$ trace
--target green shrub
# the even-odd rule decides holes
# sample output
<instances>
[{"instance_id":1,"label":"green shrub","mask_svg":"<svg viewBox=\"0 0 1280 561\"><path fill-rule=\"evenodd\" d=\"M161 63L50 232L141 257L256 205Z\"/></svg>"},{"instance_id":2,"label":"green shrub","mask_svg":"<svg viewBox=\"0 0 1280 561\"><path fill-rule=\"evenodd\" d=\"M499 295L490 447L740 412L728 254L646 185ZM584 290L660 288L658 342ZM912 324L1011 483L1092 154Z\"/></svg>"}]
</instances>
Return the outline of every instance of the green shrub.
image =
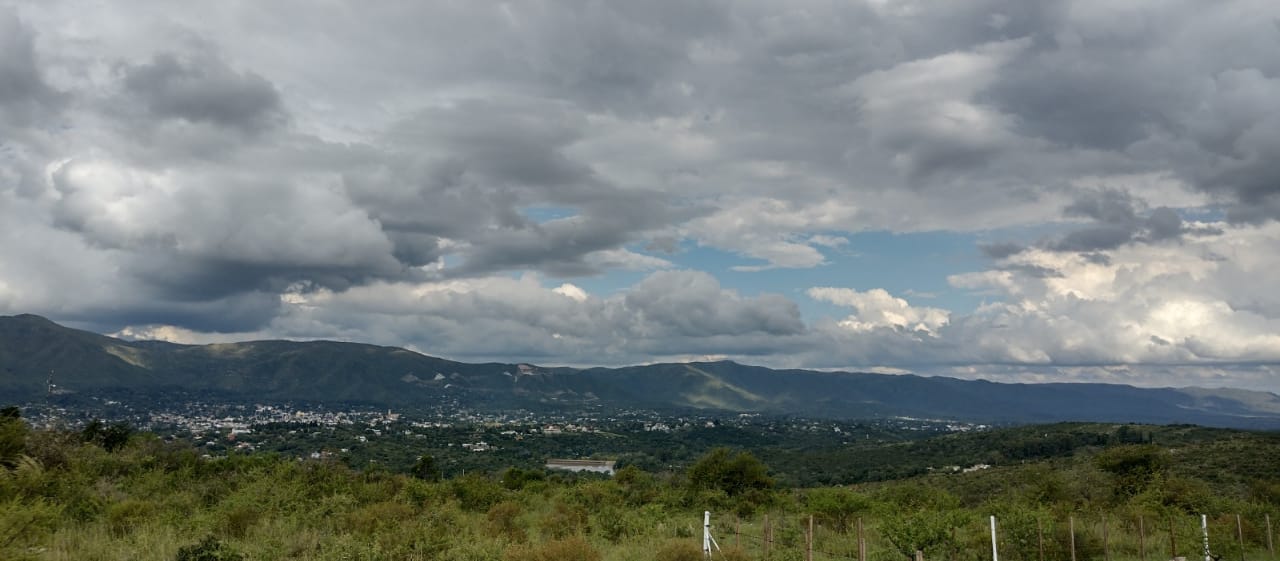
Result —
<instances>
[{"instance_id":1,"label":"green shrub","mask_svg":"<svg viewBox=\"0 0 1280 561\"><path fill-rule=\"evenodd\" d=\"M454 494L463 508L471 511L482 512L486 511L492 506L506 497L506 489L497 483L481 475L467 475L462 477L451 480L450 484Z\"/></svg>"},{"instance_id":2,"label":"green shrub","mask_svg":"<svg viewBox=\"0 0 1280 561\"><path fill-rule=\"evenodd\" d=\"M701 547L688 538L681 540L671 540L662 545L656 552L655 561L702 561L704 557Z\"/></svg>"},{"instance_id":3,"label":"green shrub","mask_svg":"<svg viewBox=\"0 0 1280 561\"><path fill-rule=\"evenodd\" d=\"M507 550L503 557L504 561L600 561L602 557L601 553L578 535L564 539L554 540L535 546L516 546Z\"/></svg>"},{"instance_id":4,"label":"green shrub","mask_svg":"<svg viewBox=\"0 0 1280 561\"><path fill-rule=\"evenodd\" d=\"M513 501L502 501L490 508L486 515L490 535L503 536L512 542L523 542L527 536L525 529L519 523L518 518L523 510L520 504Z\"/></svg>"},{"instance_id":5,"label":"green shrub","mask_svg":"<svg viewBox=\"0 0 1280 561\"><path fill-rule=\"evenodd\" d=\"M214 536L208 536L199 543L182 547L177 553L174 561L243 561L244 557L219 541Z\"/></svg>"},{"instance_id":6,"label":"green shrub","mask_svg":"<svg viewBox=\"0 0 1280 561\"><path fill-rule=\"evenodd\" d=\"M127 534L152 517L157 510L155 505L148 501L130 499L107 506L106 513L107 523L112 533L118 536Z\"/></svg>"},{"instance_id":7,"label":"green shrub","mask_svg":"<svg viewBox=\"0 0 1280 561\"><path fill-rule=\"evenodd\" d=\"M372 535L382 529L398 526L414 517L414 512L412 508L401 503L393 502L381 502L365 506L347 515L347 526L349 530L357 534Z\"/></svg>"},{"instance_id":8,"label":"green shrub","mask_svg":"<svg viewBox=\"0 0 1280 561\"><path fill-rule=\"evenodd\" d=\"M543 517L540 527L544 536L555 538L564 538L576 534L583 533L588 523L588 515L586 510L582 507L561 502L556 502L550 512Z\"/></svg>"}]
</instances>

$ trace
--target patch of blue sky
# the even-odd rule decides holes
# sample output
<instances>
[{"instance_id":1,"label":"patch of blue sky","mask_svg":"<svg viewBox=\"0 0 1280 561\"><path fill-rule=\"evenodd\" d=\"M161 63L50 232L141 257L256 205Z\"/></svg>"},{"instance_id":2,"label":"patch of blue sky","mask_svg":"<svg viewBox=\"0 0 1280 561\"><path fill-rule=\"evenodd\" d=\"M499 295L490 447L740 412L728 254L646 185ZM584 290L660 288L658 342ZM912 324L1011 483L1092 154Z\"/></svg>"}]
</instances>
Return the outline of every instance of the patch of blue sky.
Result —
<instances>
[{"instance_id":1,"label":"patch of blue sky","mask_svg":"<svg viewBox=\"0 0 1280 561\"><path fill-rule=\"evenodd\" d=\"M571 207L544 205L535 205L520 208L520 213L532 222L540 224L554 220L572 217L578 214L578 210Z\"/></svg>"}]
</instances>

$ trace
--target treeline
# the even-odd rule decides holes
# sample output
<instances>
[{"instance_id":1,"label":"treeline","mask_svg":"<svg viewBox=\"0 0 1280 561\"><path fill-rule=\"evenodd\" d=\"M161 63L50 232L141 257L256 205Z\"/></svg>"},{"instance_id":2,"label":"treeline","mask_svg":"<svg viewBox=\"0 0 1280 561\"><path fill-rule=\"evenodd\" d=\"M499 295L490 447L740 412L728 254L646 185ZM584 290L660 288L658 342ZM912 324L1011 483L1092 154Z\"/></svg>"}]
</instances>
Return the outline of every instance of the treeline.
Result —
<instances>
[{"instance_id":1,"label":"treeline","mask_svg":"<svg viewBox=\"0 0 1280 561\"><path fill-rule=\"evenodd\" d=\"M857 527L863 527L868 561L903 561L920 549L928 559L968 561L990 558L985 523L992 513L1001 520L1002 559L1068 561L1072 543L1078 560L1161 558L1170 551L1195 558L1198 513L1210 514L1215 535L1233 536L1235 515L1240 514L1242 542L1223 538L1214 553L1253 560L1265 557L1264 521L1280 509L1280 481L1274 468L1277 445L1268 434L1230 433L1230 438L1209 439L1190 428L1159 429L1132 443L1115 442L1079 447L1075 454L1027 464L1011 463L966 474L931 473L908 479L839 487L796 488L782 484L763 456L743 448L713 448L683 468L652 472L628 465L611 478L514 467L443 478L432 456L419 459L408 473L395 473L378 464L358 470L337 461L304 461L265 453L202 459L203 451L115 425L90 425L74 431L31 430L16 410L4 409L0 421L0 560L175 560L184 561L272 559L359 560L700 560L701 511L712 510L717 538L727 559L763 559L765 545L757 540L769 527L770 559L801 559L808 545L817 542L816 558L858 558ZM976 435L956 435L903 446L967 447L982 440ZM1013 442L1050 429L1027 427L999 436ZM1200 477L1196 471L1218 469L1213 477ZM814 516L814 534L808 534L808 516Z\"/></svg>"}]
</instances>

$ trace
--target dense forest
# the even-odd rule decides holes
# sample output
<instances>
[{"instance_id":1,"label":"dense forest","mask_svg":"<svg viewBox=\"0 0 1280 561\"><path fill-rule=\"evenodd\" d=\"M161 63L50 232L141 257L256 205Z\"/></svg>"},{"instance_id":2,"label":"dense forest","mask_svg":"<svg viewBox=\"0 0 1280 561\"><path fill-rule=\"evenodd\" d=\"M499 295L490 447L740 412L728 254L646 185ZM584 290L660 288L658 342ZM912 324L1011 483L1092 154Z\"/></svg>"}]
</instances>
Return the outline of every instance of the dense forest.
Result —
<instances>
[{"instance_id":1,"label":"dense forest","mask_svg":"<svg viewBox=\"0 0 1280 561\"><path fill-rule=\"evenodd\" d=\"M662 560L701 559L702 511L709 510L721 559L805 559L846 559L903 561L920 549L926 559L973 561L991 558L989 515L998 518L1000 558L1014 561L1195 558L1203 555L1198 515L1208 515L1213 554L1226 561L1274 559L1271 524L1280 523L1280 438L1274 433L1215 430L1187 426L1059 425L951 435L861 448L859 453L793 451L812 472L856 472L885 458L900 458L908 477L834 486L797 486L796 465L781 479L772 464L785 458L781 450L715 447L676 467L648 471L635 462L611 477L575 475L516 465L443 478L435 457L423 456L402 472L375 463L358 470L336 459L304 460L269 452L204 457L205 451L118 424L91 423L73 430L33 430L15 407L0 411L0 560L245 560L268 559L363 560ZM971 461L993 466L964 473L920 466L968 465Z\"/></svg>"}]
</instances>

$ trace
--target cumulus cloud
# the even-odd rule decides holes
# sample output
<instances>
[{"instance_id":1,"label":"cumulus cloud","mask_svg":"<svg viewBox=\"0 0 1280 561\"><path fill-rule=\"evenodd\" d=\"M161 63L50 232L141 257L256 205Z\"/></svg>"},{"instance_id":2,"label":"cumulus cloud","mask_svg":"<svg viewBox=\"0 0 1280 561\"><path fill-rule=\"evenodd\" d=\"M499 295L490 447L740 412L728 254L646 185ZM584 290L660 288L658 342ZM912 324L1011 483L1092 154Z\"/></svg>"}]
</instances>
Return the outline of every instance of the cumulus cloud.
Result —
<instances>
[{"instance_id":1,"label":"cumulus cloud","mask_svg":"<svg viewBox=\"0 0 1280 561\"><path fill-rule=\"evenodd\" d=\"M156 54L151 61L122 67L122 86L128 96L141 102L142 108L152 116L161 119L180 119L192 122L205 122L220 126L252 131L271 126L282 117L283 108L278 93L270 82L253 73L237 72L227 67L223 62L212 57L194 60L181 60L169 53Z\"/></svg>"},{"instance_id":2,"label":"cumulus cloud","mask_svg":"<svg viewBox=\"0 0 1280 561\"><path fill-rule=\"evenodd\" d=\"M574 363L708 355L753 356L781 365L960 368L963 363L1030 366L1144 364L1133 377L1210 363L1226 376L1274 359L1276 299L1256 286L1271 284L1280 208L1280 64L1274 56L1280 6L1263 0L1232 0L1194 9L1175 3L962 1L958 2L681 2L314 6L290 0L239 7L231 18L220 4L111 6L74 1L0 8L0 231L9 242L0 247L0 310L47 314L105 331L168 325L174 337L213 332L365 339L495 359L463 335L488 334L514 358L544 356ZM861 267L858 234L867 231L958 233L979 237L989 268L951 271L951 287L987 299L976 310L922 307L901 299L906 287L850 288L823 274L840 266ZM788 293L759 295L745 288L799 269ZM796 296L848 315L831 321L799 312ZM394 312L400 306L426 311L417 319Z\"/></svg>"},{"instance_id":3,"label":"cumulus cloud","mask_svg":"<svg viewBox=\"0 0 1280 561\"><path fill-rule=\"evenodd\" d=\"M815 287L806 291L809 297L841 306L851 307L857 310L855 314L839 322L839 326L856 331L866 331L883 328L922 332L931 335L949 322L949 312L941 309L924 307L913 307L904 299L895 297L883 289L874 289L862 292L847 288Z\"/></svg>"}]
</instances>

